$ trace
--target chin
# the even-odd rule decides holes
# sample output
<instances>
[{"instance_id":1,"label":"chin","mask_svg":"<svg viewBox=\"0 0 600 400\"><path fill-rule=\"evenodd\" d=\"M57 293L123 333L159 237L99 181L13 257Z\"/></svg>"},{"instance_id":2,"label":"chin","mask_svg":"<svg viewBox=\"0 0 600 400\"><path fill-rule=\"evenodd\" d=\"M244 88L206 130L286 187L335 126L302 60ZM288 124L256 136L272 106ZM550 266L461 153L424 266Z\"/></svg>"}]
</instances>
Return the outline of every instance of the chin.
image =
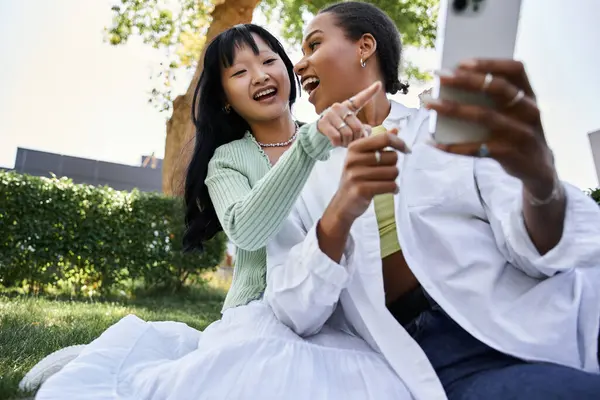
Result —
<instances>
[{"instance_id":1,"label":"chin","mask_svg":"<svg viewBox=\"0 0 600 400\"><path fill-rule=\"evenodd\" d=\"M321 113L327 108L322 105L322 102L316 101L313 98L313 101L308 101L314 106L315 112L319 115L323 114Z\"/></svg>"},{"instance_id":2,"label":"chin","mask_svg":"<svg viewBox=\"0 0 600 400\"><path fill-rule=\"evenodd\" d=\"M314 98L309 100L310 103L314 105L315 111L318 115L321 115L326 109L332 105L335 101L331 101L331 99L327 98L324 96L320 96L317 94ZM318 94L322 94L324 93L320 93Z\"/></svg>"},{"instance_id":3,"label":"chin","mask_svg":"<svg viewBox=\"0 0 600 400\"><path fill-rule=\"evenodd\" d=\"M274 120L283 116L288 112L287 102L285 105L273 105L267 110L263 110L256 114L256 120L269 121Z\"/></svg>"},{"instance_id":4,"label":"chin","mask_svg":"<svg viewBox=\"0 0 600 400\"><path fill-rule=\"evenodd\" d=\"M315 105L314 103L315 112L319 115L320 115L329 107L327 106L322 104L316 103Z\"/></svg>"}]
</instances>

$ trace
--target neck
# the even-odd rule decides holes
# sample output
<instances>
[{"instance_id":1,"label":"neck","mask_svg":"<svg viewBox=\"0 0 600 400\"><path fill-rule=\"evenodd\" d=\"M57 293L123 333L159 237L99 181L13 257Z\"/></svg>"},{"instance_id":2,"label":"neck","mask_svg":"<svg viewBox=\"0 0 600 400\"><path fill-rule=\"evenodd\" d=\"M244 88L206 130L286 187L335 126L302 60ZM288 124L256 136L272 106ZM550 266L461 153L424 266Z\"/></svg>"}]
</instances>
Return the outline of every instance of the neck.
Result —
<instances>
[{"instance_id":1,"label":"neck","mask_svg":"<svg viewBox=\"0 0 600 400\"><path fill-rule=\"evenodd\" d=\"M280 117L273 120L256 122L250 123L251 132L257 141L263 143L280 143L289 140L295 132L295 124L293 119L291 113L287 112Z\"/></svg>"},{"instance_id":2,"label":"neck","mask_svg":"<svg viewBox=\"0 0 600 400\"><path fill-rule=\"evenodd\" d=\"M381 92L375 95L361 110L357 115L357 116L362 123L375 127L381 125L388 116L391 110L391 104L385 93Z\"/></svg>"}]
</instances>

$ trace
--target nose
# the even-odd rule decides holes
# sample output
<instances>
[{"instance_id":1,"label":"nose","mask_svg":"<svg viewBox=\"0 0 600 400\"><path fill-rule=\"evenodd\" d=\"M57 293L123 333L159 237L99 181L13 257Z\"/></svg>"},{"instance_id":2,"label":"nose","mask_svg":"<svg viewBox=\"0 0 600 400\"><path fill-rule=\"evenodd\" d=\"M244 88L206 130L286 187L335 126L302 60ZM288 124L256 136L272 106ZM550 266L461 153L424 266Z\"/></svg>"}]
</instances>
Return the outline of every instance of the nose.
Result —
<instances>
[{"instance_id":1,"label":"nose","mask_svg":"<svg viewBox=\"0 0 600 400\"><path fill-rule=\"evenodd\" d=\"M270 78L268 74L264 73L264 71L258 71L257 76L255 76L252 82L255 86L261 85L267 83Z\"/></svg>"},{"instance_id":2,"label":"nose","mask_svg":"<svg viewBox=\"0 0 600 400\"><path fill-rule=\"evenodd\" d=\"M294 67L294 71L297 75L302 76L302 75L306 70L308 64L306 60L306 57L303 57Z\"/></svg>"}]
</instances>

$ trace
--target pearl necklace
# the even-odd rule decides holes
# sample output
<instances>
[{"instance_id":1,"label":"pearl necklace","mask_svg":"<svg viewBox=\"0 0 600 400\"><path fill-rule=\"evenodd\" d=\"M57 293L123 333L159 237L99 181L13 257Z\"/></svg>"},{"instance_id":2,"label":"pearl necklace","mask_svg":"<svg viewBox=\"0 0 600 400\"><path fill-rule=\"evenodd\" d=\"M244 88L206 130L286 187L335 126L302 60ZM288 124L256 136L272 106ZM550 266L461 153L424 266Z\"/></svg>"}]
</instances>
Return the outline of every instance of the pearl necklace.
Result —
<instances>
[{"instance_id":1,"label":"pearl necklace","mask_svg":"<svg viewBox=\"0 0 600 400\"><path fill-rule=\"evenodd\" d=\"M286 141L277 143L264 143L257 141L256 141L259 146L262 147L285 147L291 144L296 139L298 131L298 127L299 128L297 123L295 123L295 129L294 133L291 138Z\"/></svg>"}]
</instances>

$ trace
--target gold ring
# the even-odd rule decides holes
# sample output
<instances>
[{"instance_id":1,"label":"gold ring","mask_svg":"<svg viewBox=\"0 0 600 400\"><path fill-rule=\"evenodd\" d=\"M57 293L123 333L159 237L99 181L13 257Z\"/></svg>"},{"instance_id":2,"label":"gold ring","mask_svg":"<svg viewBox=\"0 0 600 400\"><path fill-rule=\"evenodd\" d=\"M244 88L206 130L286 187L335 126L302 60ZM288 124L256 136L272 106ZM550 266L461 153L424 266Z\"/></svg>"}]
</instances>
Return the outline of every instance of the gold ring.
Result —
<instances>
[{"instance_id":1,"label":"gold ring","mask_svg":"<svg viewBox=\"0 0 600 400\"><path fill-rule=\"evenodd\" d=\"M512 100L505 106L505 108L509 108L512 107L521 101L525 97L525 93L521 90L519 90Z\"/></svg>"},{"instance_id":2,"label":"gold ring","mask_svg":"<svg viewBox=\"0 0 600 400\"><path fill-rule=\"evenodd\" d=\"M485 76L484 81L482 85L481 90L482 92L486 92L491 84L494 78L492 74L491 73L487 73Z\"/></svg>"}]
</instances>

